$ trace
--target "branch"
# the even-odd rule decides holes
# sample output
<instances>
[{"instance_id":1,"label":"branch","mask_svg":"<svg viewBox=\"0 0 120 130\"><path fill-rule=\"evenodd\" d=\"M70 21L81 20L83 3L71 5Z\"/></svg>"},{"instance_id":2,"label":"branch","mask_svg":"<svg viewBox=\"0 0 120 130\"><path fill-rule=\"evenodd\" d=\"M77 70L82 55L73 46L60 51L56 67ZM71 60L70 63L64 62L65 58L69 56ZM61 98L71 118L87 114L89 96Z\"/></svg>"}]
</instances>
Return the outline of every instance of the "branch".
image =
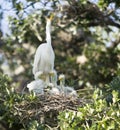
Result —
<instances>
[{"instance_id":1,"label":"branch","mask_svg":"<svg viewBox=\"0 0 120 130\"><path fill-rule=\"evenodd\" d=\"M34 32L36 36L39 41L42 41L42 38L39 33L37 29L37 23L35 21L33 25L30 25L31 28Z\"/></svg>"},{"instance_id":2,"label":"branch","mask_svg":"<svg viewBox=\"0 0 120 130\"><path fill-rule=\"evenodd\" d=\"M109 25L114 26L118 28L120 28L120 24L116 22L110 18L111 14L114 14L112 13L116 10L108 11L110 12L106 11L101 11L97 5L93 3L89 2L86 4L81 4L80 6L79 2L74 2L72 5L65 7L64 11L67 12L67 19L70 19L68 20L73 19L74 21L78 20L81 21L85 19L89 22L85 23L82 24L89 26L107 26ZM109 13L106 13L107 12Z\"/></svg>"}]
</instances>

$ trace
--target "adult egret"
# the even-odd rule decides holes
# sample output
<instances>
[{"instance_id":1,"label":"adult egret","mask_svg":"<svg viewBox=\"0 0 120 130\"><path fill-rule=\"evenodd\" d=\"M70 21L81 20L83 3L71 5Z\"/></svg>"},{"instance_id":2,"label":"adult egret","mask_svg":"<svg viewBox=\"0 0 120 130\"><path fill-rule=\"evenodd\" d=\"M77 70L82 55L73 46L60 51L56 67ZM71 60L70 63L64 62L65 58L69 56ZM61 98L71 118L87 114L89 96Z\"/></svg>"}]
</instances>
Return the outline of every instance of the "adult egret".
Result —
<instances>
[{"instance_id":1,"label":"adult egret","mask_svg":"<svg viewBox=\"0 0 120 130\"><path fill-rule=\"evenodd\" d=\"M39 78L47 82L48 84L49 82L49 72L54 70L54 62L55 56L51 43L51 33L50 35L51 29L51 22L53 18L53 15L51 15L50 18L47 18L46 31L46 43L41 44L37 49L35 54L33 67L33 71L34 77L35 79L39 79Z\"/></svg>"}]
</instances>

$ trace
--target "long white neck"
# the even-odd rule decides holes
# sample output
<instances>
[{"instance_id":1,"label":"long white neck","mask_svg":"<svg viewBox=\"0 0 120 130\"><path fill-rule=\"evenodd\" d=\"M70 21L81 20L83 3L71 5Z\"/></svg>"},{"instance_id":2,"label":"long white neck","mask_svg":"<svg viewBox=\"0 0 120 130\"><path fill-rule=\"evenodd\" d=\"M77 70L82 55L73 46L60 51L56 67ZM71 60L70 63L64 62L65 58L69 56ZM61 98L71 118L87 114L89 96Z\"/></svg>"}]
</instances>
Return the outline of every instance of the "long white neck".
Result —
<instances>
[{"instance_id":1,"label":"long white neck","mask_svg":"<svg viewBox=\"0 0 120 130\"><path fill-rule=\"evenodd\" d=\"M47 20L46 31L46 38L47 44L51 45L51 33L50 35L51 31L51 21L49 20Z\"/></svg>"}]
</instances>

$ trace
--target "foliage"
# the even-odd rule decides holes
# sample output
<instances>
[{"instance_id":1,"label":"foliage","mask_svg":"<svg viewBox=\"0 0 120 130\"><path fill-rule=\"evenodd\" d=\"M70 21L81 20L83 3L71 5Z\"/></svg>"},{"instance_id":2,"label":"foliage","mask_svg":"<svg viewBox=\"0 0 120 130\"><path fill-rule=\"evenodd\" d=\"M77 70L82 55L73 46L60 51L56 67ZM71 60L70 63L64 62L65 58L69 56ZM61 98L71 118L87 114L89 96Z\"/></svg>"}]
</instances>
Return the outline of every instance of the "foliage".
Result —
<instances>
[{"instance_id":1,"label":"foliage","mask_svg":"<svg viewBox=\"0 0 120 130\"><path fill-rule=\"evenodd\" d=\"M60 129L119 129L120 115L119 109L120 87L120 22L119 7L120 3L119 0L99 0L95 2L92 0L64 0L64 2L60 2L59 0L34 0L13 0L11 1L5 0L3 1L11 5L9 9L0 5L0 72L5 73L0 75L0 123L7 129L11 128L12 130L17 128L34 129L48 129L48 127L40 124L38 120L33 120L26 123L20 124L21 113L17 116L13 108L15 103L20 103L25 101L32 102L33 100L37 100L33 93L27 95L21 93L24 87L25 89L27 83L33 79L32 68L35 50L41 43L45 42L45 18L52 12L54 12L55 18L52 23L52 45L54 49L56 57L55 60L55 68L58 73L65 73L67 84L81 90L78 92L80 98L85 99L82 107L79 107L77 112L73 111L65 111L60 113L59 118ZM10 30L10 34L8 34L4 37L2 29L5 16L10 12L8 18ZM20 94L14 90L18 90L18 86L20 90ZM3 75L7 73L10 77ZM4 27L3 30L7 30Z\"/></svg>"},{"instance_id":2,"label":"foliage","mask_svg":"<svg viewBox=\"0 0 120 130\"><path fill-rule=\"evenodd\" d=\"M72 100L71 101L71 97L64 97L64 99L62 94L61 96L59 95L57 96L48 94L48 93L36 95L36 94L32 92L30 93L24 93L26 94L16 92L14 88L10 85L10 81L8 77L9 76L4 75L0 73L1 78L0 83L1 83L0 92L0 126L3 125L6 129L10 129L14 130L19 129L29 129L29 130L33 129L37 130L38 129L43 129L53 127L57 127L58 123L57 115L59 114L59 111L62 111L68 108L76 109L76 108L78 105L76 98L72 98ZM52 123L51 121L52 119Z\"/></svg>"},{"instance_id":3,"label":"foliage","mask_svg":"<svg viewBox=\"0 0 120 130\"><path fill-rule=\"evenodd\" d=\"M16 117L14 111L13 113L13 108L14 102L18 102L19 103L22 99L22 97L21 97L15 93L14 92L14 88L12 88L9 86L10 82L10 78L9 80L8 76L1 74L0 75L0 85L1 83L0 90L0 123L1 121L3 125L6 121L8 123L4 124L9 128L9 127L13 127L12 126L14 122L14 121L19 122L19 121Z\"/></svg>"},{"instance_id":4,"label":"foliage","mask_svg":"<svg viewBox=\"0 0 120 130\"><path fill-rule=\"evenodd\" d=\"M87 0L78 1L72 0L65 0L65 2L61 3L57 0L53 1L35 1L27 0L23 3L21 0L16 2L14 1L11 2L12 8L14 11L15 15L10 15L8 21L9 19L9 26L12 33L5 38L1 36L1 40L0 44L2 49L1 52L4 57L5 58L1 59L0 65L7 61L10 71L10 73L14 80L21 87L33 78L32 71L32 66L34 55L36 49L41 43L45 41L45 18L52 12L54 12L56 16L52 24L52 44L55 51L56 59L55 64L55 68L58 73L64 73L69 83L73 82L73 84L76 88L80 88L85 87L88 82L93 86L103 86L111 81L113 77L120 74L119 69L119 60L120 62L119 49L119 30L120 26L119 24L120 20L119 13L119 1L99 0L98 2L94 3ZM87 62L83 63L77 59L83 55L87 58ZM2 14L6 13L6 10L1 8ZM1 66L1 71L5 71ZM21 71L17 70L22 67ZM83 84L79 84L79 82L83 82Z\"/></svg>"},{"instance_id":5,"label":"foliage","mask_svg":"<svg viewBox=\"0 0 120 130\"><path fill-rule=\"evenodd\" d=\"M116 92L115 91L119 94L117 95L119 99L120 97L120 76L116 76L118 77L114 77L112 81L108 84L107 84L103 90L104 90L106 97L107 102L113 102L112 99L113 98L112 91Z\"/></svg>"},{"instance_id":6,"label":"foliage","mask_svg":"<svg viewBox=\"0 0 120 130\"><path fill-rule=\"evenodd\" d=\"M120 94L120 76L118 76L114 78L109 84L110 89L113 90L119 91L117 92ZM120 96L120 95L119 95L119 96Z\"/></svg>"},{"instance_id":7,"label":"foliage","mask_svg":"<svg viewBox=\"0 0 120 130\"><path fill-rule=\"evenodd\" d=\"M103 84L109 83L112 79L114 77L117 75L118 75L118 67L119 59L117 59L117 57L119 54L118 50L116 53L115 49L116 49L116 46L114 50L113 48L107 48L102 44L97 45L97 47L94 43L90 45L89 45L84 48L84 55L85 53L86 57L90 57L87 59L90 60L83 65L85 66L81 65L80 67L81 79L85 79L83 80L88 81L89 78L89 81L92 85L103 86L101 83L105 83ZM114 62L111 62L111 58L112 60ZM113 69L114 67L114 71Z\"/></svg>"},{"instance_id":8,"label":"foliage","mask_svg":"<svg viewBox=\"0 0 120 130\"><path fill-rule=\"evenodd\" d=\"M60 124L61 130L67 130L65 129L74 130L101 130L116 129L116 130L120 129L120 113L119 108L120 110L120 103L119 105L120 99L118 97L118 93L115 91L112 92L113 98L112 97L113 103L111 103L109 107L108 107L107 103L105 99L102 99L99 97L103 96L101 91L98 89L97 88L94 92L93 96L92 101L91 103L88 103L82 107L78 108L78 111L67 111L67 110L59 114Z\"/></svg>"},{"instance_id":9,"label":"foliage","mask_svg":"<svg viewBox=\"0 0 120 130\"><path fill-rule=\"evenodd\" d=\"M29 129L36 128L36 129L41 127L42 129L42 125L38 125L37 121L29 120L28 121L23 123L21 120L23 120L22 118L23 116L21 112L21 111L18 110L21 108L15 109L15 105L21 103L30 102L28 103L35 101L33 100L37 100L35 96L35 95L31 94L33 93L26 95L28 94L24 94L16 93L14 87L12 87L10 86L11 80L7 75L4 75L0 73L0 123L5 129L9 129L9 128L13 130L24 128Z\"/></svg>"},{"instance_id":10,"label":"foliage","mask_svg":"<svg viewBox=\"0 0 120 130\"><path fill-rule=\"evenodd\" d=\"M118 91L116 91L120 88L116 88L116 89L111 91L112 98L112 102L108 102L103 91L97 88L93 92L91 100L89 100L79 99L81 103L81 106L78 106L77 111L73 110L67 109L63 111L60 111L58 117L58 124L60 130L67 130L65 129L75 130L73 129L79 130L83 129L94 130L119 129L120 127L120 110L119 112L120 106L120 100ZM11 80L8 76L1 74L0 75L0 104L0 124L4 126L4 128L9 129L11 128L13 130L17 128L18 129L39 130L44 129L49 130L51 127L46 124L38 122L40 117L39 118L32 116L34 117L31 116L32 112L32 110L29 106L33 107L35 112L37 109L38 105L41 101L32 93L28 94L24 94L16 93L14 90L14 88L10 87ZM119 81L118 76L117 78L113 80L110 84L114 87L116 87ZM22 108L26 107L27 112L23 112L26 110ZM49 115L47 114L47 116L51 116ZM29 109L28 111L27 106Z\"/></svg>"}]
</instances>

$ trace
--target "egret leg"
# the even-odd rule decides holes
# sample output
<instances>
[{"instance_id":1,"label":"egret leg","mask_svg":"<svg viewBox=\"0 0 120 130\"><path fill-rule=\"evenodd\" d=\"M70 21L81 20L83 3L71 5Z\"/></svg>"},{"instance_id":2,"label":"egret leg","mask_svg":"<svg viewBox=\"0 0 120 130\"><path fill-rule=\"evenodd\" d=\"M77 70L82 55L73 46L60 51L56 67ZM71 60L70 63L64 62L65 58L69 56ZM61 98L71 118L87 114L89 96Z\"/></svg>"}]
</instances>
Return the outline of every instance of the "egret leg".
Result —
<instances>
[{"instance_id":1,"label":"egret leg","mask_svg":"<svg viewBox=\"0 0 120 130\"><path fill-rule=\"evenodd\" d=\"M47 86L50 82L50 80L49 75L46 74L46 81L45 79Z\"/></svg>"},{"instance_id":2,"label":"egret leg","mask_svg":"<svg viewBox=\"0 0 120 130\"><path fill-rule=\"evenodd\" d=\"M54 70L53 70L49 72L50 82L53 83L54 87L57 87L57 72Z\"/></svg>"}]
</instances>

